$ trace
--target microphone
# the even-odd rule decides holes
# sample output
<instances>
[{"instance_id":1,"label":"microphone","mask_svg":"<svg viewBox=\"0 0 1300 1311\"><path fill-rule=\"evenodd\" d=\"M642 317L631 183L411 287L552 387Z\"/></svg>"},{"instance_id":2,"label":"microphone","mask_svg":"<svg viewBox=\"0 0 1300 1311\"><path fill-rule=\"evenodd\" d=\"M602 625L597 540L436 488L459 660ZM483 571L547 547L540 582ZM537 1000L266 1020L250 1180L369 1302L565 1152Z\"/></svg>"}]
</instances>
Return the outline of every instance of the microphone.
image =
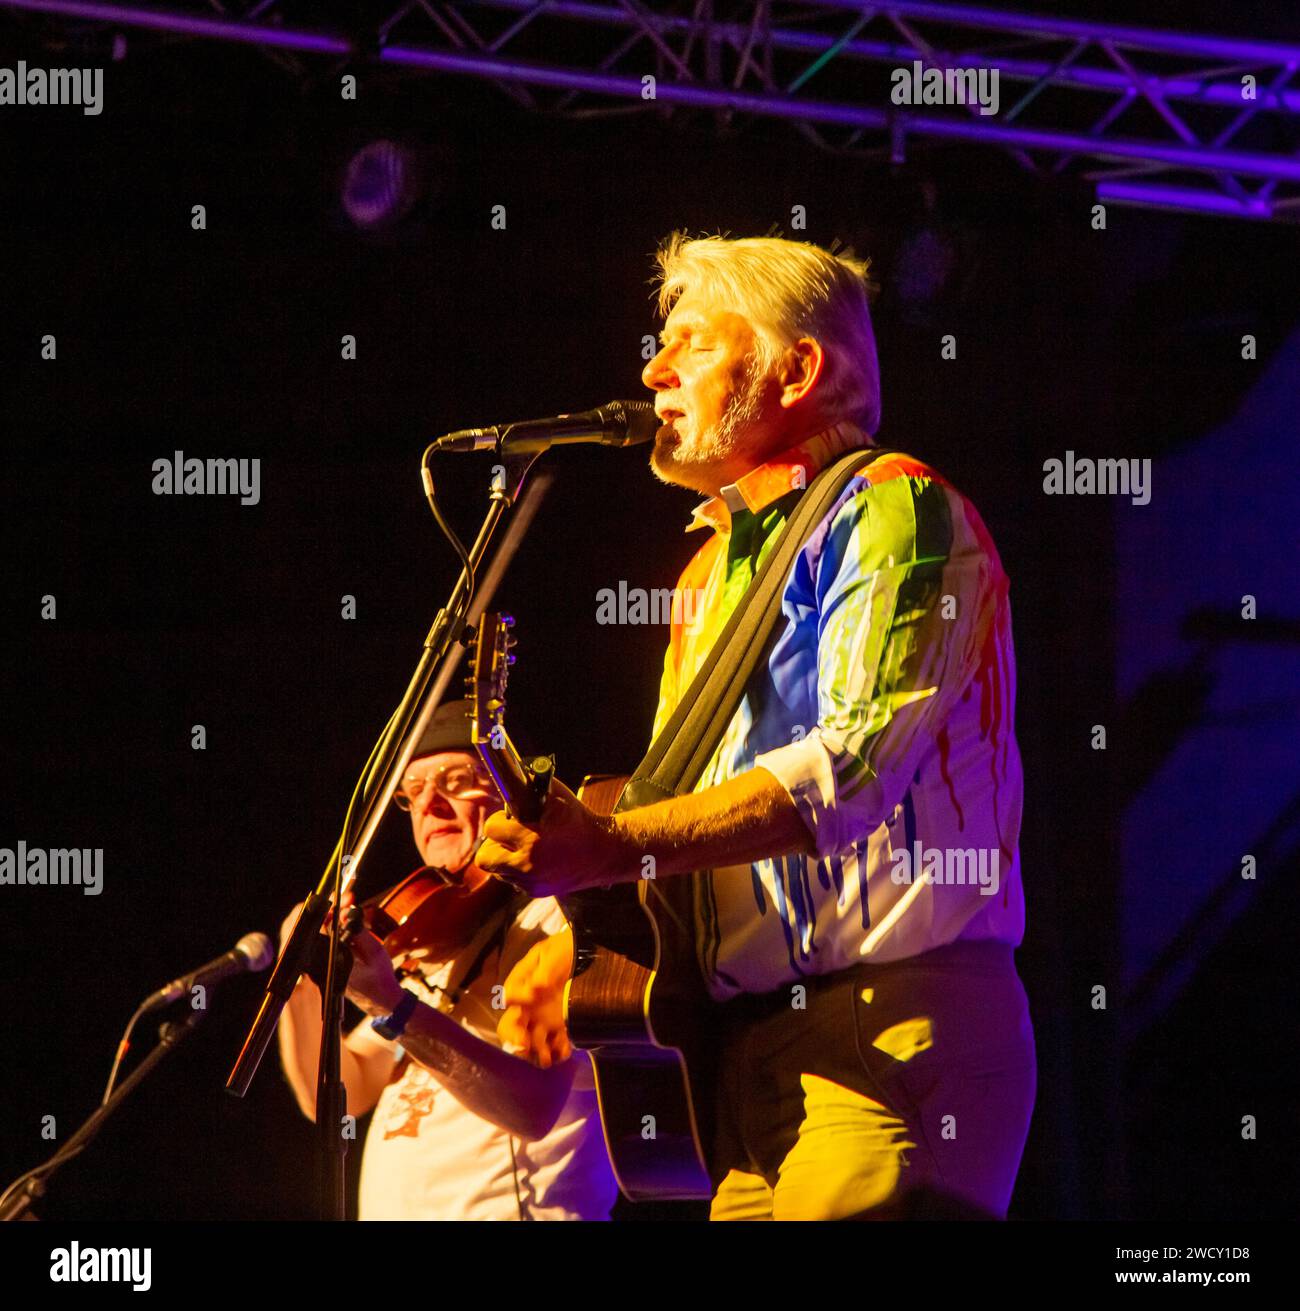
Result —
<instances>
[{"instance_id":1,"label":"microphone","mask_svg":"<svg viewBox=\"0 0 1300 1311\"><path fill-rule=\"evenodd\" d=\"M259 972L268 968L276 956L271 939L265 933L253 932L243 936L232 950L188 974L177 978L152 994L141 1007L142 1012L157 1009L178 999L196 985L213 986L232 976L245 972Z\"/></svg>"},{"instance_id":2,"label":"microphone","mask_svg":"<svg viewBox=\"0 0 1300 1311\"><path fill-rule=\"evenodd\" d=\"M459 430L438 438L433 444L435 451L465 452L495 450L502 454L544 451L553 445L591 443L619 447L641 444L653 439L660 425L651 402L644 400L625 400L612 402L588 411L489 427Z\"/></svg>"}]
</instances>

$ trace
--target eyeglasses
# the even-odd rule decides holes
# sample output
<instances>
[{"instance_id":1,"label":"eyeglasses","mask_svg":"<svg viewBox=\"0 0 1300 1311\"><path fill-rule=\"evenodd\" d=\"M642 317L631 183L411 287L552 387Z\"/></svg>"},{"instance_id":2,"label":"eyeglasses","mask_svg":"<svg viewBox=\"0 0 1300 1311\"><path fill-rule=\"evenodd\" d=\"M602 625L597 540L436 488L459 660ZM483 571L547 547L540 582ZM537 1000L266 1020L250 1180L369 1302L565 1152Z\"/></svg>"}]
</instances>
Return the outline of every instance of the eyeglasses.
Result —
<instances>
[{"instance_id":1,"label":"eyeglasses","mask_svg":"<svg viewBox=\"0 0 1300 1311\"><path fill-rule=\"evenodd\" d=\"M406 775L402 787L395 792L394 800L400 809L408 811L421 804L430 785L445 798L462 800L486 798L493 794L493 784L487 776L470 766L454 763L441 766L427 775Z\"/></svg>"}]
</instances>

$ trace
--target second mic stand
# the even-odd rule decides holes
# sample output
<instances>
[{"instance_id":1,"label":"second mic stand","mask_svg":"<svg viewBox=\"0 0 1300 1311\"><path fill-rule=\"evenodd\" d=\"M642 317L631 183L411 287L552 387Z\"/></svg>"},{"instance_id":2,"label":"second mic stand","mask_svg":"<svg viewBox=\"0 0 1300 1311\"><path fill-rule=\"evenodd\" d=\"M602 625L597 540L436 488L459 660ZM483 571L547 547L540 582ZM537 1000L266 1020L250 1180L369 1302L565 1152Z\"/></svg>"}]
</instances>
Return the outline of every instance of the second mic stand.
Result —
<instances>
[{"instance_id":1,"label":"second mic stand","mask_svg":"<svg viewBox=\"0 0 1300 1311\"><path fill-rule=\"evenodd\" d=\"M50 1159L11 1184L0 1199L0 1221L37 1218L34 1213L28 1214L33 1202L44 1195L47 1181L59 1168L84 1150L116 1111L163 1059L194 1031L206 1014L205 1009L194 1009L183 1021L166 1023L161 1027L158 1044Z\"/></svg>"}]
</instances>

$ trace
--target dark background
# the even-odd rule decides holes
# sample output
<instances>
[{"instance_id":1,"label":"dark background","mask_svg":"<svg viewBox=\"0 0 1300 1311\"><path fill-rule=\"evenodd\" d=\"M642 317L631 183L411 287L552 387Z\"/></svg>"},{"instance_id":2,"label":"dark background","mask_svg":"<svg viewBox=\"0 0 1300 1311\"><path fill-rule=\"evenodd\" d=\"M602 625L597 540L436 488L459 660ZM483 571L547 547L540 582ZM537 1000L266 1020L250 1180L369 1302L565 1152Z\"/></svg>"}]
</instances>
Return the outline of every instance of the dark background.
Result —
<instances>
[{"instance_id":1,"label":"dark background","mask_svg":"<svg viewBox=\"0 0 1300 1311\"><path fill-rule=\"evenodd\" d=\"M6 1057L0 1082L0 1174L5 1181L47 1156L40 1117L56 1115L62 1141L98 1100L120 1029L142 995L256 927L272 933L328 858L357 769L399 695L456 568L425 506L416 471L424 442L446 429L583 408L641 389L642 337L657 332L649 288L654 245L674 228L837 240L874 259L886 443L926 458L975 500L1012 578L1027 802L1021 849L1030 927L1019 957L1039 1036L1041 1093L1012 1214L1022 1218L1255 1218L1294 1213L1295 850L1139 1041L1123 1037L1119 833L1138 743L1158 758L1180 731L1179 707L1124 703L1116 691L1116 519L1144 511L1104 498L1045 498L1041 463L1064 452L1154 459L1177 452L1228 420L1295 326L1300 287L1295 229L1110 209L1105 233L1090 229L1091 191L1067 180L1039 183L990 150L916 148L903 168L827 157L775 122L717 136L706 121L671 124L652 112L577 124L529 116L484 84L366 72L359 103L340 102L335 74L304 86L244 48L142 40L106 74L107 111L9 109L0 123L0 264L4 450L3 845L104 847L105 890L0 888ZM545 457L557 482L496 601L519 619L509 718L522 739L557 753L563 778L632 766L649 736L665 633L595 623L600 587L670 587L700 539L682 535L694 497L650 478L643 451L564 450ZM285 1218L311 1215L311 1135L271 1060L243 1102L221 1089L259 994L252 981L223 990L206 1025L54 1186L42 1212L53 1218ZM364 237L338 211L338 175L354 149L381 135L412 144L427 167L422 198L398 230ZM151 463L174 452L261 459L262 502L152 495ZM442 504L464 536L480 522L489 461L447 456L436 467ZM403 822L388 825L364 879L372 891L414 864ZM31 25L0 17L0 62L52 62ZM1226 474L1204 532L1222 541L1253 495ZM910 261L925 230L955 256L946 280ZM1295 613L1295 540L1278 544L1276 582ZM1090 749L1095 724L1124 725L1128 752ZM1239 1141L1243 1104L1270 1126L1268 1144ZM1258 336L1261 361L1241 361L1244 332ZM57 334L57 362L38 358L43 333ZM357 361L340 359L342 334L358 337ZM39 619L42 595L57 597L57 621ZM190 230L193 204L207 206L207 231ZM957 336L957 360L939 358L943 333ZM807 232L790 230L793 205L806 206ZM192 725L206 725L207 750L190 749ZM1097 983L1113 998L1101 1014L1089 1002ZM356 596L357 619L340 619L342 595ZM506 206L507 230L491 229L491 206Z\"/></svg>"}]
</instances>

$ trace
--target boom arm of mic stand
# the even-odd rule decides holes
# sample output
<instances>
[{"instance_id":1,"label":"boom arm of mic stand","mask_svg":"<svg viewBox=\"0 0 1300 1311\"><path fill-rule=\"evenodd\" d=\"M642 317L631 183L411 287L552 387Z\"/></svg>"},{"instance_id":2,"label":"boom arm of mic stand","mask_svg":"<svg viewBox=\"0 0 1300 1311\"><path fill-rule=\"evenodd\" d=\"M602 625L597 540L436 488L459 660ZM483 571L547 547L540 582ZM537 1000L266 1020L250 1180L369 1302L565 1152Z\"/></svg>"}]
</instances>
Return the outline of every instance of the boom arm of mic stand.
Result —
<instances>
[{"instance_id":1,"label":"boom arm of mic stand","mask_svg":"<svg viewBox=\"0 0 1300 1311\"><path fill-rule=\"evenodd\" d=\"M457 648L475 597L469 597L470 576L463 568L447 604L436 615L408 688L378 748L376 763L360 784L362 819L356 843L345 854L346 826L312 895L308 898L266 988L256 1016L225 1086L235 1096L245 1096L272 1040L281 1013L306 966L307 955L324 921L346 861L351 875L357 870L417 743L453 677L462 650ZM540 452L498 457L507 477L494 479L484 521L468 554L475 576L501 518L518 498L528 471ZM333 1082L338 1082L339 1043L329 1043L329 1020L341 1005L341 998L323 997L322 1057L333 1065ZM331 1170L334 1218L342 1218L342 1157L347 1145L336 1123L328 1139L341 1167ZM343 984L332 967L328 975L341 995ZM331 965L337 961L337 937L331 951ZM322 1063L320 1088L330 1076ZM508 539L506 548L512 553L518 542Z\"/></svg>"},{"instance_id":2,"label":"boom arm of mic stand","mask_svg":"<svg viewBox=\"0 0 1300 1311\"><path fill-rule=\"evenodd\" d=\"M245 1096L274 1035L280 1014L290 998L301 975L305 972L310 953L319 934L331 902L330 896L319 888L309 896L269 979L255 1019L225 1086L228 1091L239 1097Z\"/></svg>"}]
</instances>

